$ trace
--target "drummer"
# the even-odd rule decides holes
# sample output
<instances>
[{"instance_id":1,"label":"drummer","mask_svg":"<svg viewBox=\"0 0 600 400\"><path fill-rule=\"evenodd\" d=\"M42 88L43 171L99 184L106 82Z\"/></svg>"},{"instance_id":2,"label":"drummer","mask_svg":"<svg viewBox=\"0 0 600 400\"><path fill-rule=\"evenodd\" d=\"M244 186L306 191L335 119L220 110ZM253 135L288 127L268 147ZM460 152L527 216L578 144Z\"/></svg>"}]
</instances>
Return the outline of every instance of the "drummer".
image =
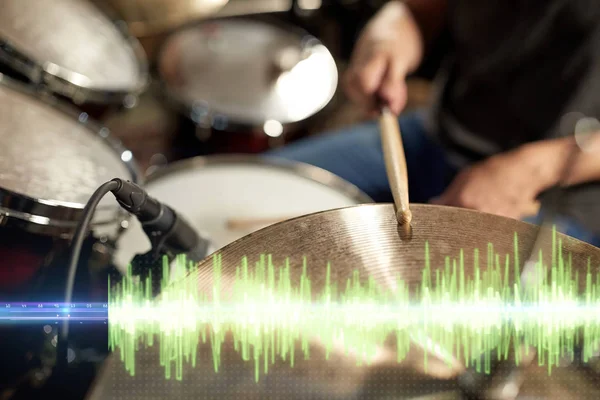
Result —
<instances>
[{"instance_id":1,"label":"drummer","mask_svg":"<svg viewBox=\"0 0 600 400\"><path fill-rule=\"evenodd\" d=\"M407 98L405 78L418 68L431 45L446 31L451 39L452 48L436 80L438 92L432 107L428 110L403 114L399 119L408 164L410 197L412 202L464 207L523 220L539 194L559 183L577 121L577 112L588 117L600 118L600 4L597 0L489 1L406 0L388 2L368 24L356 44L344 84L347 95L373 117L377 115L377 99L383 100L397 114L402 113ZM383 158L377 122L373 121L319 137L306 139L269 154L322 167L353 183L377 201L392 201ZM559 225L565 233L600 247L600 190L593 182L600 182L600 147L596 153L586 153L579 158L570 177L570 205L583 205L589 208L571 207ZM542 221L539 216L529 222Z\"/></svg>"}]
</instances>

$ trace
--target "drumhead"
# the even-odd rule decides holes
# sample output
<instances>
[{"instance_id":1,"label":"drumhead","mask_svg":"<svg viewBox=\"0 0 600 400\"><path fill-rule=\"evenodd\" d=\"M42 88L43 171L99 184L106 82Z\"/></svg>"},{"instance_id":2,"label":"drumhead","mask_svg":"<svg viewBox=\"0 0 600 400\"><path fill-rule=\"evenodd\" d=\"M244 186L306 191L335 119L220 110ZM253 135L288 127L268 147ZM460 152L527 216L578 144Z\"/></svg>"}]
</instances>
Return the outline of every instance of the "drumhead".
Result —
<instances>
[{"instance_id":1,"label":"drumhead","mask_svg":"<svg viewBox=\"0 0 600 400\"><path fill-rule=\"evenodd\" d=\"M42 1L36 0L4 0L0 17L0 40L5 50L0 51L0 58L36 83L49 75L55 78L45 83L57 84L61 82L75 87L98 92L121 92L132 93L140 90L146 84L146 62L137 42L130 38L125 37L119 29L93 5L87 1L65 0Z\"/></svg>"},{"instance_id":2,"label":"drumhead","mask_svg":"<svg viewBox=\"0 0 600 400\"><path fill-rule=\"evenodd\" d=\"M322 109L330 102L337 88L338 76L336 64L330 52L320 41L293 27L286 28L250 19L221 19L197 24L181 29L166 40L159 55L159 72L169 94L177 101L185 105L192 113L192 119L204 119L207 113L217 120L217 125L232 123L262 126L267 122L274 121L281 124L291 124L307 119Z\"/></svg>"},{"instance_id":3,"label":"drumhead","mask_svg":"<svg viewBox=\"0 0 600 400\"><path fill-rule=\"evenodd\" d=\"M8 81L0 75L0 161L0 213L40 230L55 228L63 232L73 231L83 208L95 190L103 183L117 177L137 181L138 177L132 154L110 138L108 129L95 127L93 123L87 120L87 115L69 112L48 99L36 98L22 86ZM100 204L95 222L99 224L114 221L120 209L115 200L107 197Z\"/></svg>"},{"instance_id":4,"label":"drumhead","mask_svg":"<svg viewBox=\"0 0 600 400\"><path fill-rule=\"evenodd\" d=\"M160 170L148 178L146 189L150 195L170 206L187 220L201 234L210 240L214 251L252 232L271 224L267 221L278 222L279 218L286 219L321 211L373 202L370 198L353 185L322 169L299 163L248 156L208 156L182 161ZM114 263L120 270L124 270L135 255L150 250L150 243L137 220L132 219L128 230L120 237ZM256 220L257 224L232 230L227 223L236 220Z\"/></svg>"}]
</instances>

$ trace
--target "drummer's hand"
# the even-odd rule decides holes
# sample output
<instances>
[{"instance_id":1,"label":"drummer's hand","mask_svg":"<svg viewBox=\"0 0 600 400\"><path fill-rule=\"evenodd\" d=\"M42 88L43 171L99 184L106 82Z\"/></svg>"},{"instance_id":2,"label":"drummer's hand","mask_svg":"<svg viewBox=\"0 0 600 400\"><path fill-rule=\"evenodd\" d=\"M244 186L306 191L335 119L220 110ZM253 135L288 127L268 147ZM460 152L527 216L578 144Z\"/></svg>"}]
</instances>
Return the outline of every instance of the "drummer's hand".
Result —
<instances>
[{"instance_id":1,"label":"drummer's hand","mask_svg":"<svg viewBox=\"0 0 600 400\"><path fill-rule=\"evenodd\" d=\"M536 197L543 191L552 186L553 180L545 172L532 162L523 151L517 150L495 156L460 172L448 188L440 197L433 199L430 203L435 204L467 208L512 218L521 219L536 213Z\"/></svg>"},{"instance_id":2,"label":"drummer's hand","mask_svg":"<svg viewBox=\"0 0 600 400\"><path fill-rule=\"evenodd\" d=\"M405 106L407 98L407 92L405 80L407 75L415 69L420 61L421 53L421 40L416 26L409 12L398 2L391 2L385 7L371 20L362 33L355 47L349 67L344 78L343 85L348 97L370 115L374 117L378 112L378 101L384 102L394 114L399 114Z\"/></svg>"}]
</instances>

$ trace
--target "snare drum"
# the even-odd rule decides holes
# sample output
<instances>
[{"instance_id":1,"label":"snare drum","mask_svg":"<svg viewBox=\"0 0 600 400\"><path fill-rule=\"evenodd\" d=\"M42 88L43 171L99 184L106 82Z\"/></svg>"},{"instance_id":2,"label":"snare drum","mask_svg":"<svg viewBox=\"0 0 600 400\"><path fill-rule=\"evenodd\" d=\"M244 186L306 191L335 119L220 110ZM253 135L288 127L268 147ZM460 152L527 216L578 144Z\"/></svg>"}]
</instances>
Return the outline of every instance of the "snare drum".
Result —
<instances>
[{"instance_id":1,"label":"snare drum","mask_svg":"<svg viewBox=\"0 0 600 400\"><path fill-rule=\"evenodd\" d=\"M57 100L50 96L41 96L0 74L0 187L0 303L29 302L64 302L67 267L71 251L69 241L75 231L85 205L94 191L103 183L116 177L137 181L138 174L130 153L110 138L108 130L98 127L83 114L59 105ZM108 265L96 251L101 243L115 240L126 217L114 199L107 196L101 203L93 221L93 233L84 243L74 289L74 301L98 302L107 300ZM0 325L0 336L4 345L1 350L3 361L0 370L0 391L34 369L47 370L52 358L45 357L44 344L52 338L36 323L27 325Z\"/></svg>"},{"instance_id":2,"label":"snare drum","mask_svg":"<svg viewBox=\"0 0 600 400\"><path fill-rule=\"evenodd\" d=\"M30 281L33 276L41 271L59 244L64 245L74 233L85 205L92 193L103 183L117 177L138 181L138 174L130 153L110 138L108 130L97 126L83 114L60 106L56 100L49 96L37 96L23 86L0 75L0 190L0 260L15 260L15 263L3 262L0 268L2 278L0 294L9 288L24 293L19 286ZM121 222L126 216L115 201L107 196L100 204L93 222L96 231L103 236L116 237Z\"/></svg>"},{"instance_id":3,"label":"snare drum","mask_svg":"<svg viewBox=\"0 0 600 400\"><path fill-rule=\"evenodd\" d=\"M146 57L138 42L116 26L98 9L87 1L71 0L40 1L36 0L4 0L0 14L0 72L43 88L57 95L63 96L95 117L99 117L111 106L133 106L137 100L136 96L145 88L148 78Z\"/></svg>"},{"instance_id":4,"label":"snare drum","mask_svg":"<svg viewBox=\"0 0 600 400\"><path fill-rule=\"evenodd\" d=\"M200 234L210 240L214 251L256 230L279 221L315 212L373 202L370 198L353 185L324 170L304 164L256 157L232 155L201 157L180 161L157 171L149 176L146 188L150 195L172 207L192 224ZM123 272L135 255L150 250L150 243L136 220L131 220L129 229L118 240L114 263Z\"/></svg>"},{"instance_id":5,"label":"snare drum","mask_svg":"<svg viewBox=\"0 0 600 400\"><path fill-rule=\"evenodd\" d=\"M338 79L336 63L328 49L317 39L294 27L251 19L228 18L193 24L174 33L166 40L159 53L157 64L167 97L187 117L204 149L198 154L224 153L258 153L285 143L305 123L330 103L336 91Z\"/></svg>"}]
</instances>

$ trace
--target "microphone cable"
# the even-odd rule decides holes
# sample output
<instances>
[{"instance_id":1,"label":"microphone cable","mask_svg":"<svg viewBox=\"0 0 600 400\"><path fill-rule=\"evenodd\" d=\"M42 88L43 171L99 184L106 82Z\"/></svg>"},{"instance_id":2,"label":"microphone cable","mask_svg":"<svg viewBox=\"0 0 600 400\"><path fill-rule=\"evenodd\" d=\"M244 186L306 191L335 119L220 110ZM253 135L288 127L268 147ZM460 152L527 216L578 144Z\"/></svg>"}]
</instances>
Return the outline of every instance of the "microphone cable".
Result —
<instances>
[{"instance_id":1,"label":"microphone cable","mask_svg":"<svg viewBox=\"0 0 600 400\"><path fill-rule=\"evenodd\" d=\"M88 201L82 213L82 217L78 225L71 242L71 254L68 266L67 278L64 295L65 303L70 304L72 300L76 274L84 241L89 231L96 208L105 195L119 188L119 181L113 180L101 185L92 195ZM63 320L62 325L57 340L57 367L61 368L66 368L68 362L67 358L68 354L69 318Z\"/></svg>"}]
</instances>

